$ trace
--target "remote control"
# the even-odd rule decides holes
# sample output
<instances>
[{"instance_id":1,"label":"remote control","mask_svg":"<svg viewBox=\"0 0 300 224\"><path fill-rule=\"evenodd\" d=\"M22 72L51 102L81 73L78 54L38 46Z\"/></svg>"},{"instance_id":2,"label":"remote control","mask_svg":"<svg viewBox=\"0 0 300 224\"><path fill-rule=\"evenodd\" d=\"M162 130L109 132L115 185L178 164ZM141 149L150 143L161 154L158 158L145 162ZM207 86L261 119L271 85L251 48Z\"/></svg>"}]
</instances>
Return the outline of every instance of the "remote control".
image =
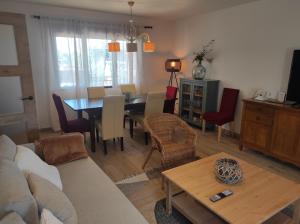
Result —
<instances>
[{"instance_id":1,"label":"remote control","mask_svg":"<svg viewBox=\"0 0 300 224\"><path fill-rule=\"evenodd\" d=\"M230 190L226 190L210 197L209 199L213 202L219 201L220 200L233 194L234 193Z\"/></svg>"}]
</instances>

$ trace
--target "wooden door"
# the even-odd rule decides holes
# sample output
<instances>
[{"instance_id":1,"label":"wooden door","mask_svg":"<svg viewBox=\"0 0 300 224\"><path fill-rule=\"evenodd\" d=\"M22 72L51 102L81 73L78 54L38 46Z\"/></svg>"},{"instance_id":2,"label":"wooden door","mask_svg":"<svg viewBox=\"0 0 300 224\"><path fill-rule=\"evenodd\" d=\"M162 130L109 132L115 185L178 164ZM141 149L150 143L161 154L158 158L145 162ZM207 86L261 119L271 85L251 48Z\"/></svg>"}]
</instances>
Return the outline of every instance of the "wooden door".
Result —
<instances>
[{"instance_id":1,"label":"wooden door","mask_svg":"<svg viewBox=\"0 0 300 224\"><path fill-rule=\"evenodd\" d=\"M265 152L269 151L270 145L271 145L272 129L273 122L274 110L263 105L253 104L248 104L248 103L244 106L243 119L242 142L242 144L250 148L253 148L260 151Z\"/></svg>"},{"instance_id":2,"label":"wooden door","mask_svg":"<svg viewBox=\"0 0 300 224\"><path fill-rule=\"evenodd\" d=\"M244 125L243 134L243 144L247 146L248 147L264 152L268 151L272 134L272 130L270 126L255 122L246 120Z\"/></svg>"},{"instance_id":3,"label":"wooden door","mask_svg":"<svg viewBox=\"0 0 300 224\"><path fill-rule=\"evenodd\" d=\"M271 148L271 153L279 157L295 163L300 164L300 112L291 111L283 110L278 110L275 114L275 121L273 131L272 143Z\"/></svg>"},{"instance_id":4,"label":"wooden door","mask_svg":"<svg viewBox=\"0 0 300 224\"><path fill-rule=\"evenodd\" d=\"M36 114L36 109L34 97L34 90L30 58L29 48L26 25L25 15L12 13L0 12L0 23L1 27L10 27L15 44L16 59L17 63L0 63L0 76L11 77L19 77L21 81L21 91L23 96L19 97L24 99L24 111L19 113L14 113L2 115L0 117L0 134L6 134L13 133L15 134L17 143L32 142L38 137L38 128ZM11 53L0 51L0 58L6 57L4 56ZM5 38L0 36L2 42ZM1 46L5 46L5 43L1 43ZM1 33L5 36L5 34Z\"/></svg>"}]
</instances>

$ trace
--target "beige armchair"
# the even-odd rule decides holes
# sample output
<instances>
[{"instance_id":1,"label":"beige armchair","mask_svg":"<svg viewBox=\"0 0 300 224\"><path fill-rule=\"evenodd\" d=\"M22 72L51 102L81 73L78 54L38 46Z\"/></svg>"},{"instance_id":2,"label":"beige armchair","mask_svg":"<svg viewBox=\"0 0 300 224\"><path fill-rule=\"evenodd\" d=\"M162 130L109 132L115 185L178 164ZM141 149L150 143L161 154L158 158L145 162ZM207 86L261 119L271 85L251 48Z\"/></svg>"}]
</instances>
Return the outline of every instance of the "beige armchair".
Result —
<instances>
[{"instance_id":1,"label":"beige armchair","mask_svg":"<svg viewBox=\"0 0 300 224\"><path fill-rule=\"evenodd\" d=\"M148 142L148 131L146 127L144 125L144 121L147 116L154 114L158 114L163 113L164 103L165 99L165 95L164 91L162 94L161 92L157 93L153 92L151 93L152 92L148 93L146 101L145 110L143 114L131 114L129 115L130 121L130 134L132 139L133 137L133 123L136 122L140 124L144 129L145 137L145 143L147 146Z\"/></svg>"},{"instance_id":2,"label":"beige armchair","mask_svg":"<svg viewBox=\"0 0 300 224\"><path fill-rule=\"evenodd\" d=\"M166 113L151 115L146 117L144 121L144 125L150 133L152 140L152 147L144 163L143 168L144 169L151 156L154 150L158 150L161 154L161 162L163 167L171 167L176 165L180 165L186 162L189 162L195 159L195 148L197 135L195 131L187 124L177 116L172 114Z\"/></svg>"},{"instance_id":3,"label":"beige armchair","mask_svg":"<svg viewBox=\"0 0 300 224\"><path fill-rule=\"evenodd\" d=\"M123 123L124 111L125 97L123 96L106 96L104 97L103 98L103 102L102 117L101 121L97 122L97 128L102 139L104 148L104 153L107 154L107 146L106 144L107 140L112 139L118 138L120 139L121 151L125 150L124 149L123 142Z\"/></svg>"},{"instance_id":4,"label":"beige armchair","mask_svg":"<svg viewBox=\"0 0 300 224\"><path fill-rule=\"evenodd\" d=\"M96 87L89 87L87 88L88 98L91 99L97 99L102 98L106 95L105 92L105 88L102 86L98 86Z\"/></svg>"}]
</instances>

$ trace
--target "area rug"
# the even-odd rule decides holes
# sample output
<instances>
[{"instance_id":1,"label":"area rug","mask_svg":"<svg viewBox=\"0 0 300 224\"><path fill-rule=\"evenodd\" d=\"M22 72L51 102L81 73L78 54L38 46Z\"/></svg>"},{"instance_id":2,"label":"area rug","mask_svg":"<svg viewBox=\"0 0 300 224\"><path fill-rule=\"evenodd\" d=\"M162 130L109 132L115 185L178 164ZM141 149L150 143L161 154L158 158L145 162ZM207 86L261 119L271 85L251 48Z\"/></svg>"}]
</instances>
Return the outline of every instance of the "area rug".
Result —
<instances>
[{"instance_id":1,"label":"area rug","mask_svg":"<svg viewBox=\"0 0 300 224\"><path fill-rule=\"evenodd\" d=\"M165 203L166 199L160 199L156 204L154 210L155 216L157 223L158 224L193 224L186 218L175 208L172 209L172 214L169 216L167 215L165 207Z\"/></svg>"},{"instance_id":2,"label":"area rug","mask_svg":"<svg viewBox=\"0 0 300 224\"><path fill-rule=\"evenodd\" d=\"M180 213L177 209L173 207L172 212L173 213L169 216L167 215L165 206L166 200L167 199L162 199L158 201L157 202L154 209L155 216L157 223L158 224L191 224L191 222ZM292 206L289 206L283 210L281 211L285 214L290 217L292 217L294 208L294 206L290 205Z\"/></svg>"}]
</instances>

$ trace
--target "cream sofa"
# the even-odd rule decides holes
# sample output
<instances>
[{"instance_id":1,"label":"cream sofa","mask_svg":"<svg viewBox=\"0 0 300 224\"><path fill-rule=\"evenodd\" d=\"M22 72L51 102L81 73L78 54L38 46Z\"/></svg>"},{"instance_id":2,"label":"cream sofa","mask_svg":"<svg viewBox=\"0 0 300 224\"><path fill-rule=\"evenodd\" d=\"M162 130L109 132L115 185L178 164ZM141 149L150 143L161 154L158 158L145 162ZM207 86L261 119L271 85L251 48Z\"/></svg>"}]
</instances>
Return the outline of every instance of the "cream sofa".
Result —
<instances>
[{"instance_id":1,"label":"cream sofa","mask_svg":"<svg viewBox=\"0 0 300 224\"><path fill-rule=\"evenodd\" d=\"M79 224L141 224L148 223L135 207L131 203L108 176L89 158L75 161L62 165L58 166L63 185L63 190L70 200L77 211L78 221Z\"/></svg>"},{"instance_id":2,"label":"cream sofa","mask_svg":"<svg viewBox=\"0 0 300 224\"><path fill-rule=\"evenodd\" d=\"M78 220L78 224L144 224L148 223L138 210L133 205L118 188L114 183L96 164L90 157L78 160L57 166L59 171L63 186L63 191L67 196L73 205L77 213ZM28 144L23 146L25 146L34 150L34 144ZM6 146L0 140L0 148ZM0 159L3 159L3 154L0 149ZM14 155L8 155L8 157L12 157ZM1 191L9 189L0 189Z\"/></svg>"}]
</instances>

